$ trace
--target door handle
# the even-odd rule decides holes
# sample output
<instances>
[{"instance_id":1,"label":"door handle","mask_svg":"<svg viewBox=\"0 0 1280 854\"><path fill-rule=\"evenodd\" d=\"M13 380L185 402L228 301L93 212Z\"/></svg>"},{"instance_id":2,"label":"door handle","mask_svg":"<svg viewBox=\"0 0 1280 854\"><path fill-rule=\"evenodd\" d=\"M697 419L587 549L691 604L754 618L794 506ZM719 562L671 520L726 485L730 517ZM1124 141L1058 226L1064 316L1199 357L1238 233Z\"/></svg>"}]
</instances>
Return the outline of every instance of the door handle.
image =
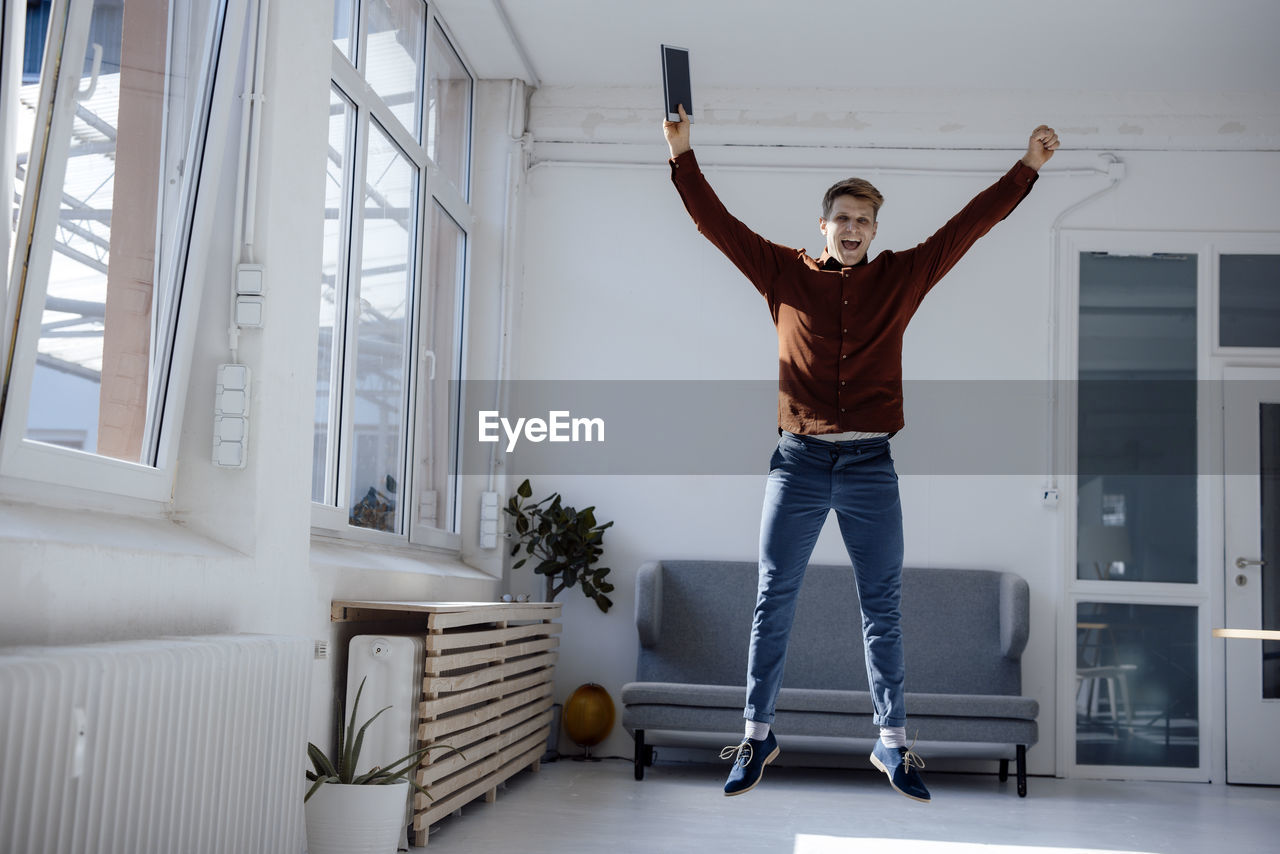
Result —
<instances>
[{"instance_id":1,"label":"door handle","mask_svg":"<svg viewBox=\"0 0 1280 854\"><path fill-rule=\"evenodd\" d=\"M1247 559L1243 557L1236 557L1235 564L1238 569L1243 569L1249 566L1258 566L1260 567L1265 565L1265 560L1259 559Z\"/></svg>"}]
</instances>

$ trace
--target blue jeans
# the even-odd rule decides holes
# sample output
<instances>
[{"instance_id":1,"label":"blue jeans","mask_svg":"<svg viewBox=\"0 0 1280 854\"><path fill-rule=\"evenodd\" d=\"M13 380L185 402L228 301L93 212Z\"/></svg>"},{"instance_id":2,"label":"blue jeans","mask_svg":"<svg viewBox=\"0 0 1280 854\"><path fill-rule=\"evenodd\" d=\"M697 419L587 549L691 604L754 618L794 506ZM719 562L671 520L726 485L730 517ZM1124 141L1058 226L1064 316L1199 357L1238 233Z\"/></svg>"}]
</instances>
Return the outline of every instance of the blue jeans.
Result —
<instances>
[{"instance_id":1,"label":"blue jeans","mask_svg":"<svg viewBox=\"0 0 1280 854\"><path fill-rule=\"evenodd\" d=\"M877 726L905 726L904 660L900 620L901 569L903 558L902 517L897 478L886 437L835 443L784 432L771 459L761 523L758 595L750 641L745 717L752 721L772 723L783 674L790 631L804 574L819 534L831 509L835 510L845 546L852 561L859 597L868 676Z\"/></svg>"}]
</instances>

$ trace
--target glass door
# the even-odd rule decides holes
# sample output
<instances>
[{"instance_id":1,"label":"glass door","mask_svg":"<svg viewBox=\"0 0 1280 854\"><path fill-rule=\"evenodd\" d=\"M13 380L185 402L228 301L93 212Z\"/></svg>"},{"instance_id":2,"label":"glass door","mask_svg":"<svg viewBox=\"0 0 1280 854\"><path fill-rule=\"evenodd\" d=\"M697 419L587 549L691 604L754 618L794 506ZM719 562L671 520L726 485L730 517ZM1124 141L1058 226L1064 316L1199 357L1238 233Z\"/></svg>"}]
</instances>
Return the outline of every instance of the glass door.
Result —
<instances>
[{"instance_id":1,"label":"glass door","mask_svg":"<svg viewBox=\"0 0 1280 854\"><path fill-rule=\"evenodd\" d=\"M1225 599L1227 628L1280 630L1280 368L1227 368L1224 372L1224 437ZM1232 783L1280 785L1280 676L1280 641L1233 638L1225 640L1226 652L1227 724L1227 780Z\"/></svg>"},{"instance_id":2,"label":"glass door","mask_svg":"<svg viewBox=\"0 0 1280 854\"><path fill-rule=\"evenodd\" d=\"M1203 767L1200 689L1200 625L1203 588L1199 583L1200 518L1197 415L1199 258L1195 253L1126 255L1082 251L1079 257L1078 378L1076 389L1076 561L1069 616L1074 619L1074 769L1083 775L1184 778Z\"/></svg>"}]
</instances>

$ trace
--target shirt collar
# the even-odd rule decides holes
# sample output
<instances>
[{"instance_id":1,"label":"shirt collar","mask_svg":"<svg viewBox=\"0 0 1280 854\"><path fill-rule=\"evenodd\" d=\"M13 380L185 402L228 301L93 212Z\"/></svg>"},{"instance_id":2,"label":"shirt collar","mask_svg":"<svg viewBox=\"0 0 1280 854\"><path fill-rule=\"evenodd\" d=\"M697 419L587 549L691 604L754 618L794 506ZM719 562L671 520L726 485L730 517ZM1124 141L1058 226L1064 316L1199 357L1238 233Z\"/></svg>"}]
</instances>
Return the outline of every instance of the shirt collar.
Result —
<instances>
[{"instance_id":1,"label":"shirt collar","mask_svg":"<svg viewBox=\"0 0 1280 854\"><path fill-rule=\"evenodd\" d=\"M825 246L822 252L818 259L819 269L834 271L838 271L844 269L844 265L842 264L830 254L828 249ZM868 255L864 255L863 259L854 266L861 266L869 263Z\"/></svg>"}]
</instances>

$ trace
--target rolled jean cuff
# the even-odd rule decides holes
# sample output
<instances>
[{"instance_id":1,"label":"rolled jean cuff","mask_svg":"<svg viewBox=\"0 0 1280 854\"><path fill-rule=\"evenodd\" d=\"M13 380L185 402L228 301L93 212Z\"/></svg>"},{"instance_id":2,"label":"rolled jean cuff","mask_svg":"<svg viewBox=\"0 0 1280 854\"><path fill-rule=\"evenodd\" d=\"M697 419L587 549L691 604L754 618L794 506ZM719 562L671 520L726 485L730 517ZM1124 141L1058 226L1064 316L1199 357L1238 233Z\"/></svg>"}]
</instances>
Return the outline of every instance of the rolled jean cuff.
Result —
<instances>
[{"instance_id":1,"label":"rolled jean cuff","mask_svg":"<svg viewBox=\"0 0 1280 854\"><path fill-rule=\"evenodd\" d=\"M770 724L774 723L775 715L771 713L763 713L755 712L749 708L744 711L744 719L758 723Z\"/></svg>"},{"instance_id":2,"label":"rolled jean cuff","mask_svg":"<svg viewBox=\"0 0 1280 854\"><path fill-rule=\"evenodd\" d=\"M878 715L873 715L873 724L880 727L905 727L906 723L906 717L892 718L885 716Z\"/></svg>"}]
</instances>

